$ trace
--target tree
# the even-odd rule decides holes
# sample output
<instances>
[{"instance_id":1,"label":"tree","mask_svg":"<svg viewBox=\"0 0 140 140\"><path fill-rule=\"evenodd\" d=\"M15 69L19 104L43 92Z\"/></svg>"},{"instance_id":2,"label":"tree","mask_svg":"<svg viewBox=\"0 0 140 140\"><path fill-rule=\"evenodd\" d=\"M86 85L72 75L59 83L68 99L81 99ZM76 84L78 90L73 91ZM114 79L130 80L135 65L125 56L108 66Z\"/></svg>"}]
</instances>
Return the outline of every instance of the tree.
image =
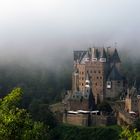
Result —
<instances>
[{"instance_id":1,"label":"tree","mask_svg":"<svg viewBox=\"0 0 140 140\"><path fill-rule=\"evenodd\" d=\"M111 112L113 111L110 105L107 101L103 101L102 103L97 106L97 107L100 111Z\"/></svg>"},{"instance_id":2,"label":"tree","mask_svg":"<svg viewBox=\"0 0 140 140\"><path fill-rule=\"evenodd\" d=\"M0 140L39 140L37 139L43 140L47 137L46 135L47 133L46 128L43 123L39 122L34 122L31 118L30 114L24 109L20 109L18 106L21 99L22 93L21 89L20 88L16 88L9 94L4 98L0 100Z\"/></svg>"},{"instance_id":3,"label":"tree","mask_svg":"<svg viewBox=\"0 0 140 140\"><path fill-rule=\"evenodd\" d=\"M120 140L140 140L140 132L137 132L136 129L134 129L130 130L127 126L125 129L124 127L120 135Z\"/></svg>"},{"instance_id":4,"label":"tree","mask_svg":"<svg viewBox=\"0 0 140 140\"><path fill-rule=\"evenodd\" d=\"M138 118L134 123L134 127L139 131L140 131L140 118Z\"/></svg>"},{"instance_id":5,"label":"tree","mask_svg":"<svg viewBox=\"0 0 140 140\"><path fill-rule=\"evenodd\" d=\"M56 119L54 115L51 111L48 104L43 103L39 100L34 99L31 103L29 107L29 111L31 112L33 119L33 120L38 121L40 121L49 126L50 129L55 127L57 124L57 123Z\"/></svg>"}]
</instances>

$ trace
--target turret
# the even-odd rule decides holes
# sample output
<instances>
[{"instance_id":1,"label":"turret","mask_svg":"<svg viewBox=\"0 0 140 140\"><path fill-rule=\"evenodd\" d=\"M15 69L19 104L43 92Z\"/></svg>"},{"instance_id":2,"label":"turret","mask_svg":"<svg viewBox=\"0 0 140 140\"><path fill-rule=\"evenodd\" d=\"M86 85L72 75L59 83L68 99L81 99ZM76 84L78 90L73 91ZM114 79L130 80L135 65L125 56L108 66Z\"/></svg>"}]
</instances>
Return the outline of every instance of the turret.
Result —
<instances>
[{"instance_id":1,"label":"turret","mask_svg":"<svg viewBox=\"0 0 140 140\"><path fill-rule=\"evenodd\" d=\"M73 78L72 84L73 88L72 86L73 90L73 91L77 91L78 89L78 83L79 77L79 73L77 69L75 69L73 73L73 76L72 80Z\"/></svg>"},{"instance_id":2,"label":"turret","mask_svg":"<svg viewBox=\"0 0 140 140\"><path fill-rule=\"evenodd\" d=\"M88 93L90 92L90 81L88 72L86 77L85 84L86 82L85 87L85 92Z\"/></svg>"},{"instance_id":3,"label":"turret","mask_svg":"<svg viewBox=\"0 0 140 140\"><path fill-rule=\"evenodd\" d=\"M97 61L97 49L95 48L91 48L91 60L93 61Z\"/></svg>"},{"instance_id":4,"label":"turret","mask_svg":"<svg viewBox=\"0 0 140 140\"><path fill-rule=\"evenodd\" d=\"M106 53L104 48L101 48L99 57L99 61L102 62L106 62L107 56L106 58Z\"/></svg>"}]
</instances>

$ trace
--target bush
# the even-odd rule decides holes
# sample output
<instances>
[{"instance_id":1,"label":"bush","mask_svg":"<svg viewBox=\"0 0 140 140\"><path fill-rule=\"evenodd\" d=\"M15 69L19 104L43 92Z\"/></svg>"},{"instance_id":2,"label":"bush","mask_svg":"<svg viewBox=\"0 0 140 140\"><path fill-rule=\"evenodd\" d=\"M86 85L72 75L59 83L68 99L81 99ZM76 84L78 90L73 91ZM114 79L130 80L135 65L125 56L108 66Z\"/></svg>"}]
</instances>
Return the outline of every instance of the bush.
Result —
<instances>
[{"instance_id":1,"label":"bush","mask_svg":"<svg viewBox=\"0 0 140 140\"><path fill-rule=\"evenodd\" d=\"M121 128L117 126L103 127L83 127L67 125L62 125L58 126L54 129L51 131L50 136L50 140L110 140L108 139L113 140L117 140L119 139L119 135L121 131Z\"/></svg>"}]
</instances>

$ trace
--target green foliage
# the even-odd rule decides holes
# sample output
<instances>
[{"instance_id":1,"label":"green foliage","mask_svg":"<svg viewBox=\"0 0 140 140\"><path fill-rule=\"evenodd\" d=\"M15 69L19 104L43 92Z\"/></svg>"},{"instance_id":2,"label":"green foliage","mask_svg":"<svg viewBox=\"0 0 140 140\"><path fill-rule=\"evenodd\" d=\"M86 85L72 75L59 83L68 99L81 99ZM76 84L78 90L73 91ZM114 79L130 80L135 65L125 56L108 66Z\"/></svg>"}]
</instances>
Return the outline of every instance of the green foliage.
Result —
<instances>
[{"instance_id":1,"label":"green foliage","mask_svg":"<svg viewBox=\"0 0 140 140\"><path fill-rule=\"evenodd\" d=\"M22 98L22 107L28 109L29 106L32 101L32 100L37 99L42 100L46 99L48 103L54 103L61 100L61 92L65 89L71 89L71 80L72 66L69 64L73 64L71 62L67 63L64 62L62 66L59 65L59 69L55 68L37 67L33 67L31 66L27 67L16 64L6 65L1 65L0 70L0 79L1 83L0 88L0 97L3 97L8 93L14 88L16 87L20 87L23 89L24 93L23 97Z\"/></svg>"},{"instance_id":2,"label":"green foliage","mask_svg":"<svg viewBox=\"0 0 140 140\"><path fill-rule=\"evenodd\" d=\"M120 135L120 140L140 140L140 132L137 132L136 129L132 129L131 131L128 127L124 128L123 129L123 130Z\"/></svg>"},{"instance_id":3,"label":"green foliage","mask_svg":"<svg viewBox=\"0 0 140 140\"><path fill-rule=\"evenodd\" d=\"M99 103L97 107L100 111L111 112L112 112L112 109L110 105L107 101L103 101L100 105Z\"/></svg>"},{"instance_id":4,"label":"green foliage","mask_svg":"<svg viewBox=\"0 0 140 140\"><path fill-rule=\"evenodd\" d=\"M29 114L25 109L22 109L18 108L17 103L18 105L22 95L22 92L20 88L16 88L8 95L3 99L0 102L0 140L32 140L45 139L46 135L46 129L43 123L37 122L33 122L30 115Z\"/></svg>"},{"instance_id":5,"label":"green foliage","mask_svg":"<svg viewBox=\"0 0 140 140\"><path fill-rule=\"evenodd\" d=\"M134 123L134 128L136 128L139 132L140 130L140 118L138 118Z\"/></svg>"},{"instance_id":6,"label":"green foliage","mask_svg":"<svg viewBox=\"0 0 140 140\"><path fill-rule=\"evenodd\" d=\"M62 126L58 126L54 129L52 131L50 134L50 140L117 140L119 139L119 135L121 130L121 128L117 126L107 127L81 127L66 125L60 125Z\"/></svg>"},{"instance_id":7,"label":"green foliage","mask_svg":"<svg viewBox=\"0 0 140 140\"><path fill-rule=\"evenodd\" d=\"M52 128L56 126L57 124L57 123L56 119L54 115L49 108L49 105L47 104L42 103L40 100L33 100L30 105L29 108L30 113L31 113L34 120L36 121L40 121L49 126L49 128Z\"/></svg>"}]
</instances>

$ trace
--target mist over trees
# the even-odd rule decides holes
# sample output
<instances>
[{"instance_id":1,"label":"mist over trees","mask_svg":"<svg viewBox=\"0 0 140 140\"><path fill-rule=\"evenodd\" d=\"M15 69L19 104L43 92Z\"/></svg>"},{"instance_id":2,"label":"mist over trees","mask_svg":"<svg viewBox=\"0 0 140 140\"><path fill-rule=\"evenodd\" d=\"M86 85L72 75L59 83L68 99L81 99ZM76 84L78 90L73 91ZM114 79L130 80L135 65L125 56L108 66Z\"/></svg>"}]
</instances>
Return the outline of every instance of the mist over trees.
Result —
<instances>
[{"instance_id":1,"label":"mist over trees","mask_svg":"<svg viewBox=\"0 0 140 140\"><path fill-rule=\"evenodd\" d=\"M17 86L22 88L25 94L24 94L22 102L23 107L28 108L31 103L35 101L33 100L38 100L43 103L47 104L54 103L62 100L62 95L65 91L66 90L71 89L71 76L73 68L73 63L72 58L72 54L71 57L66 57L65 55L64 59L59 60L60 63L56 63L56 61L52 61L53 65L47 67L46 65L28 65L28 61L26 62L27 64L25 65L22 63L18 63L0 64L0 97L4 97L6 92L7 94L12 89ZM139 86L140 80L140 75L139 71L140 67L140 58L130 55L129 52L119 50L121 51L119 51L122 62L122 70L125 75L126 75L128 82L128 86L132 86L135 80L137 80L137 86ZM63 53L59 55L61 56Z\"/></svg>"},{"instance_id":2,"label":"mist over trees","mask_svg":"<svg viewBox=\"0 0 140 140\"><path fill-rule=\"evenodd\" d=\"M72 76L73 66L72 56L65 59L60 59L64 61L58 61L61 63L55 63L49 67L41 65L29 65L28 60L26 65L23 65L23 63L10 63L0 64L0 97L6 99L10 96L6 96L14 87L19 87L23 90L24 94L23 93L19 107L27 109L27 111L31 113L32 117L30 118L32 122L32 133L36 133L40 131L38 138L43 133L50 139L63 139L70 136L72 131L79 129L79 128L67 126L59 126L54 114L49 110L49 105L61 101L65 91L71 89ZM140 81L140 72L139 74L140 66L140 58L130 55L129 52L119 51L120 56L122 61L122 71L127 78L129 87L133 85L135 80L137 80L137 87L139 87ZM93 135L96 139L96 134L97 132L102 130L108 140L108 131L112 130L113 134L111 137L115 134L117 139L120 133L120 128L97 128L97 129L96 133L92 133L89 136ZM86 135L85 131L90 132L96 128L92 128L90 129L80 128L80 130L78 137L81 137L81 132L83 137L86 137L88 133ZM46 128L44 128L43 124L50 128L49 135L46 130L46 132L40 132ZM78 133L73 133L71 139ZM11 128L9 128L9 132L13 131L11 126ZM5 137L9 137L6 131ZM23 130L23 134L18 135L23 137L24 132ZM13 105L18 105L16 101ZM1 129L5 129L5 125ZM23 114L28 115L28 112L27 114L23 112ZM61 133L61 130L64 131L64 133ZM33 123L35 122L42 122L40 123ZM65 127L67 130L65 134L65 129ZM99 138L103 136L100 134ZM25 120L22 121L23 125ZM15 123L19 123L16 120ZM30 137L30 134L26 134ZM27 119L29 119L28 117L27 115ZM9 116L9 114L6 115ZM8 132L8 127L7 130Z\"/></svg>"},{"instance_id":3,"label":"mist over trees","mask_svg":"<svg viewBox=\"0 0 140 140\"><path fill-rule=\"evenodd\" d=\"M53 67L50 68L33 66L29 67L23 66L19 64L13 64L1 65L0 68L0 97L4 97L6 93L8 93L12 89L15 87L20 87L23 89L24 93L22 103L23 107L29 108L28 107L32 101L36 100L36 99L41 101L43 103L53 103L61 100L61 93L71 88L71 80L72 64L71 62L67 62L67 63L62 64L64 65L59 64L52 68Z\"/></svg>"}]
</instances>

